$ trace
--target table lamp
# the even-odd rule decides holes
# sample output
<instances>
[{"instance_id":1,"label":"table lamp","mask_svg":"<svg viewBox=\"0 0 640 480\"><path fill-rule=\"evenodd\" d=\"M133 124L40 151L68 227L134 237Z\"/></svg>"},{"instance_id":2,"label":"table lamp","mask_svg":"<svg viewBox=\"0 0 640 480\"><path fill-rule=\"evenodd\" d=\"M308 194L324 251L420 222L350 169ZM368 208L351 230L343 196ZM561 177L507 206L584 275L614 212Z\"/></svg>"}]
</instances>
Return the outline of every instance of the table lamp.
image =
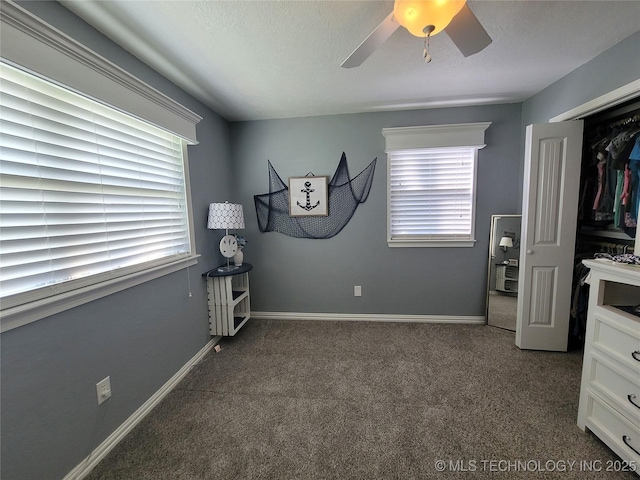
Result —
<instances>
[{"instance_id":1,"label":"table lamp","mask_svg":"<svg viewBox=\"0 0 640 480\"><path fill-rule=\"evenodd\" d=\"M509 248L513 247L513 240L512 238L507 236L503 236L500 241L499 245L503 250L505 253L507 250L507 248Z\"/></svg>"},{"instance_id":2,"label":"table lamp","mask_svg":"<svg viewBox=\"0 0 640 480\"><path fill-rule=\"evenodd\" d=\"M237 240L234 235L229 235L229 229L245 229L242 205L226 202L224 203L211 203L209 207L207 229L225 229L225 235L220 242L220 252L227 260L227 265L219 267L217 270L221 272L234 270L239 267L229 264L229 259L234 256L238 249Z\"/></svg>"}]
</instances>

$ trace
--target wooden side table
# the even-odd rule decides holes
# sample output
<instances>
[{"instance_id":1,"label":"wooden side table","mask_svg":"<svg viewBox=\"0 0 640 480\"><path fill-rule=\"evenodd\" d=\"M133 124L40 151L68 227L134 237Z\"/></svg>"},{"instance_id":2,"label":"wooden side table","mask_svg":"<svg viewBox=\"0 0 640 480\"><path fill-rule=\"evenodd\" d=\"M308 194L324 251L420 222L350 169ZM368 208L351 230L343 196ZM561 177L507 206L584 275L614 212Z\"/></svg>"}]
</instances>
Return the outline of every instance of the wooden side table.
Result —
<instances>
[{"instance_id":1,"label":"wooden side table","mask_svg":"<svg viewBox=\"0 0 640 480\"><path fill-rule=\"evenodd\" d=\"M250 296L248 272L253 268L251 264L243 263L243 265L234 270L221 272L216 268L203 274L207 281L208 303L210 330L210 335L234 336L250 317Z\"/></svg>"}]
</instances>

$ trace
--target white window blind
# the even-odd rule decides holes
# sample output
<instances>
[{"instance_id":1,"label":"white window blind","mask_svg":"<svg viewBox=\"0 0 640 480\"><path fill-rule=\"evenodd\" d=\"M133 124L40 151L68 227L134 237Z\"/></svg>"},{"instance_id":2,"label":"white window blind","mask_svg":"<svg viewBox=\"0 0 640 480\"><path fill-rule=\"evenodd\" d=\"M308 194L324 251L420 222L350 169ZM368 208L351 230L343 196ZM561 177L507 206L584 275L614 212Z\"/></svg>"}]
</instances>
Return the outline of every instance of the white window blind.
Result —
<instances>
[{"instance_id":1,"label":"white window blind","mask_svg":"<svg viewBox=\"0 0 640 480\"><path fill-rule=\"evenodd\" d=\"M175 135L0 62L0 291L4 305L18 304L175 260L190 253L189 229L182 140Z\"/></svg>"},{"instance_id":2,"label":"white window blind","mask_svg":"<svg viewBox=\"0 0 640 480\"><path fill-rule=\"evenodd\" d=\"M418 126L386 128L382 130L385 139L388 162L387 178L388 194L388 217L387 242L390 247L471 247L475 244L475 221L476 169L478 158L478 150L484 147L484 134L490 122L476 123Z\"/></svg>"},{"instance_id":3,"label":"white window blind","mask_svg":"<svg viewBox=\"0 0 640 480\"><path fill-rule=\"evenodd\" d=\"M388 159L390 163L389 196L390 222L390 239L457 240L472 240L473 230L473 207L475 179L475 163L476 149L467 147L436 148L389 152Z\"/></svg>"}]
</instances>

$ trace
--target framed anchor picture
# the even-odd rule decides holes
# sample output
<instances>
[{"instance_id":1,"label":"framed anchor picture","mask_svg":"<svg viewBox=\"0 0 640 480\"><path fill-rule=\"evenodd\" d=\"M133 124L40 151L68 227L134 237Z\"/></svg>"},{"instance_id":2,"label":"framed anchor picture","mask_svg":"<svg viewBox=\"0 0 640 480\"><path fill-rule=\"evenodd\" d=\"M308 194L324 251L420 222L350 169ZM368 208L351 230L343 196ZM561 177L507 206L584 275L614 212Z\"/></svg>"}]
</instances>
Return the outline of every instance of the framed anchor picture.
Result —
<instances>
[{"instance_id":1,"label":"framed anchor picture","mask_svg":"<svg viewBox=\"0 0 640 480\"><path fill-rule=\"evenodd\" d=\"M312 216L328 216L328 176L306 176L304 177L289 177L289 212L291 217Z\"/></svg>"}]
</instances>

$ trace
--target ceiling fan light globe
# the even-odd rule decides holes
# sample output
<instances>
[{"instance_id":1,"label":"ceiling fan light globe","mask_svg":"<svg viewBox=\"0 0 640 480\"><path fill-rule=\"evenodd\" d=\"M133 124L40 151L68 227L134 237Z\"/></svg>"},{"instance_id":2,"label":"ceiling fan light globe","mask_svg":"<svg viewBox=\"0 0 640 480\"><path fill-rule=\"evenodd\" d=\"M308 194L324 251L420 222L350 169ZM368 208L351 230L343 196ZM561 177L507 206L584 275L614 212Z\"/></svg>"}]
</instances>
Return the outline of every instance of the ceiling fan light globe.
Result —
<instances>
[{"instance_id":1,"label":"ceiling fan light globe","mask_svg":"<svg viewBox=\"0 0 640 480\"><path fill-rule=\"evenodd\" d=\"M435 28L431 34L434 35L445 29L454 17L458 14L465 4L467 0L396 0L394 4L394 16L397 22L404 27L412 34L418 37L425 37L424 28L428 25L433 25Z\"/></svg>"}]
</instances>

